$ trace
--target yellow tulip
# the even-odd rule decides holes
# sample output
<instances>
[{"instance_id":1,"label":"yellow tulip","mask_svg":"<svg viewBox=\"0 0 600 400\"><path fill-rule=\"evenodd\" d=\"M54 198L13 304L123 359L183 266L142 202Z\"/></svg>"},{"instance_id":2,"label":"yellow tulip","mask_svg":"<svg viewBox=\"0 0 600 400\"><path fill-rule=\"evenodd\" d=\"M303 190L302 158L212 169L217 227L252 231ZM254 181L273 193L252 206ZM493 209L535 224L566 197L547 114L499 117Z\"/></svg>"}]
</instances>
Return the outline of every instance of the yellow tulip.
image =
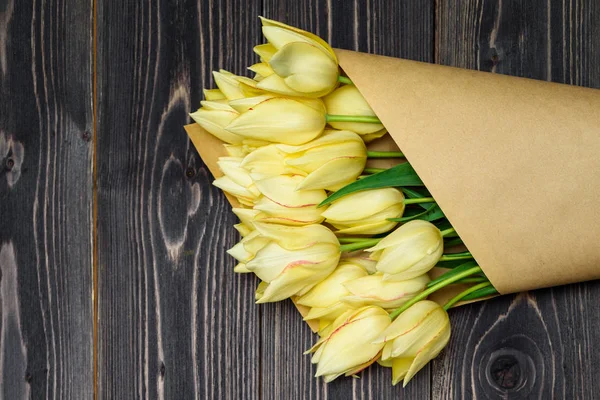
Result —
<instances>
[{"instance_id":1,"label":"yellow tulip","mask_svg":"<svg viewBox=\"0 0 600 400\"><path fill-rule=\"evenodd\" d=\"M291 296L302 295L328 276L337 266L340 255L339 243L335 235L329 229L322 225L312 225L297 227L255 222L254 225L256 229L227 252L237 259L244 268L254 273L265 283L257 295L257 303L280 301Z\"/></svg>"},{"instance_id":2,"label":"yellow tulip","mask_svg":"<svg viewBox=\"0 0 600 400\"><path fill-rule=\"evenodd\" d=\"M401 226L383 239L375 247L366 250L372 253L371 258L377 260L377 271L384 273L384 280L407 280L426 273L437 263L443 253L443 238L438 228L430 222L422 220L412 220Z\"/></svg>"},{"instance_id":3,"label":"yellow tulip","mask_svg":"<svg viewBox=\"0 0 600 400\"><path fill-rule=\"evenodd\" d=\"M261 97L261 101L249 108L224 128L234 134L246 138L278 143L294 145L304 144L321 135L325 126L325 111L322 101L318 99L296 99L281 97L271 97L265 98Z\"/></svg>"},{"instance_id":4,"label":"yellow tulip","mask_svg":"<svg viewBox=\"0 0 600 400\"><path fill-rule=\"evenodd\" d=\"M285 153L279 150L276 144L271 144L259 148L251 152L246 156L244 158L241 165L249 171L251 176L255 181L279 175L294 175L303 176L307 175L305 172L297 168L285 164Z\"/></svg>"},{"instance_id":5,"label":"yellow tulip","mask_svg":"<svg viewBox=\"0 0 600 400\"><path fill-rule=\"evenodd\" d=\"M213 78L220 91L227 100L234 100L263 94L265 93L256 87L256 82L249 78L236 75L224 70L220 70L219 72L213 70Z\"/></svg>"},{"instance_id":6,"label":"yellow tulip","mask_svg":"<svg viewBox=\"0 0 600 400\"><path fill-rule=\"evenodd\" d=\"M261 195L254 182L250 176L248 171L241 167L242 158L232 157L220 157L217 163L225 176L215 179L213 185L234 196L244 205L252 207L254 203Z\"/></svg>"},{"instance_id":7,"label":"yellow tulip","mask_svg":"<svg viewBox=\"0 0 600 400\"><path fill-rule=\"evenodd\" d=\"M232 210L236 216L240 219L240 223L233 226L239 232L242 237L248 236L251 232L255 230L254 223L256 218L260 211L247 208L232 208Z\"/></svg>"},{"instance_id":8,"label":"yellow tulip","mask_svg":"<svg viewBox=\"0 0 600 400\"><path fill-rule=\"evenodd\" d=\"M272 47L255 49L260 56L262 61L268 63L274 74L270 74L260 81L257 87L265 90L290 96L321 97L332 91L337 85L337 80L339 73L338 63L335 54L329 45L317 36L308 32L274 21L261 17L263 25L262 32ZM273 54L272 49L276 50Z\"/></svg>"},{"instance_id":9,"label":"yellow tulip","mask_svg":"<svg viewBox=\"0 0 600 400\"><path fill-rule=\"evenodd\" d=\"M379 357L384 343L373 344L373 341L390 325L391 321L387 312L379 307L368 306L355 310L350 310L338 317L328 329L328 335L322 337L308 352L314 352L311 362L317 364L317 371L315 376L323 376L325 382L329 382L341 375L349 376L358 373L376 361Z\"/></svg>"},{"instance_id":10,"label":"yellow tulip","mask_svg":"<svg viewBox=\"0 0 600 400\"><path fill-rule=\"evenodd\" d=\"M323 209L316 206L328 196L324 190L306 190L296 191L295 189L303 178L300 176L280 175L260 180L255 182L257 188L263 196L255 202L254 210L260 211L255 220L264 222L268 222L289 225L306 225L320 223L325 219L321 216Z\"/></svg>"},{"instance_id":11,"label":"yellow tulip","mask_svg":"<svg viewBox=\"0 0 600 400\"><path fill-rule=\"evenodd\" d=\"M397 218L402 216L405 207L404 202L404 196L401 191L394 188L383 188L358 192L346 196L332 203L330 206L322 215L326 218L326 222L338 229L337 234L378 234L386 232L394 228L398 222L391 222L387 218Z\"/></svg>"},{"instance_id":12,"label":"yellow tulip","mask_svg":"<svg viewBox=\"0 0 600 400\"><path fill-rule=\"evenodd\" d=\"M277 145L278 149L285 154L285 164L303 171L308 174L297 188L299 190L317 189L336 190L356 180L363 170L367 159L366 148L361 138L353 132L345 131L326 130L322 136L302 146Z\"/></svg>"},{"instance_id":13,"label":"yellow tulip","mask_svg":"<svg viewBox=\"0 0 600 400\"><path fill-rule=\"evenodd\" d=\"M227 143L234 144L241 144L244 139L240 136L235 134L224 129L224 127L228 125L238 117L239 113L232 108L227 104L220 103L220 99L215 101L201 101L202 107L195 112L190 114L190 117L203 128L208 132L219 139Z\"/></svg>"},{"instance_id":14,"label":"yellow tulip","mask_svg":"<svg viewBox=\"0 0 600 400\"><path fill-rule=\"evenodd\" d=\"M380 344L385 344L380 364L392 368L393 384L397 384L400 380L404 379L403 387L407 384L417 372L440 353L450 339L450 320L445 310L439 305L433 301L425 300L416 303L398 316L388 328L384 330L374 342Z\"/></svg>"},{"instance_id":15,"label":"yellow tulip","mask_svg":"<svg viewBox=\"0 0 600 400\"><path fill-rule=\"evenodd\" d=\"M341 298L343 302L355 308L368 305L378 306L386 310L391 311L400 307L407 302L423 291L430 280L426 274L408 280L395 282L383 280L383 274L379 273L362 277L345 282L344 285L349 294Z\"/></svg>"},{"instance_id":16,"label":"yellow tulip","mask_svg":"<svg viewBox=\"0 0 600 400\"><path fill-rule=\"evenodd\" d=\"M328 114L335 115L364 116L377 116L358 90L355 85L342 85L323 99ZM353 131L361 135L373 134L384 129L383 125L375 123L353 122L329 122L329 125L337 129Z\"/></svg>"},{"instance_id":17,"label":"yellow tulip","mask_svg":"<svg viewBox=\"0 0 600 400\"><path fill-rule=\"evenodd\" d=\"M298 304L310 307L310 310L304 318L304 320L318 319L322 321L332 322L351 307L341 301L343 297L351 294L344 285L345 283L368 275L367 271L360 265L342 261L332 273L326 278L301 297L296 300Z\"/></svg>"}]
</instances>

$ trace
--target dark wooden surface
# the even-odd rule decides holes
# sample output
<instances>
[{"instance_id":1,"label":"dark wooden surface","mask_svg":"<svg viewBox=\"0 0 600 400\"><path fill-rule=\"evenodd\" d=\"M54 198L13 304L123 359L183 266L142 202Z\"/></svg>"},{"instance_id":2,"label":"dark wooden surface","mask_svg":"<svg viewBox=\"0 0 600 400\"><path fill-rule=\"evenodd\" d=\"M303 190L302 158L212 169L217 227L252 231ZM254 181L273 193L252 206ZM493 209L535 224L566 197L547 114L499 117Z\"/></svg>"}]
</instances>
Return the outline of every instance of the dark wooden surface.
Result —
<instances>
[{"instance_id":1,"label":"dark wooden surface","mask_svg":"<svg viewBox=\"0 0 600 400\"><path fill-rule=\"evenodd\" d=\"M600 357L594 346L600 338L600 283L593 282L499 298L451 311L453 338L445 351L404 389L390 386L390 372L374 366L357 379L340 379L327 385L316 379L308 356L301 355L316 339L289 302L257 306L252 303L256 279L248 275L233 275L233 260L224 253L239 239L231 228L235 220L223 195L211 185L212 178L186 137L181 126L190 121L187 114L199 106L202 88L213 86L210 70L224 68L240 74L255 61L250 48L261 41L258 14L312 30L337 47L488 71L600 88L600 4L592 0L580 1L465 1L217 0L95 1L67 0L0 0L0 399L28 398L121 399L137 398L198 399L565 398L598 398Z\"/></svg>"},{"instance_id":2,"label":"dark wooden surface","mask_svg":"<svg viewBox=\"0 0 600 400\"><path fill-rule=\"evenodd\" d=\"M92 96L92 1L1 0L0 6L0 322L0 398L7 399L84 399L93 397L92 218L93 101Z\"/></svg>"}]
</instances>

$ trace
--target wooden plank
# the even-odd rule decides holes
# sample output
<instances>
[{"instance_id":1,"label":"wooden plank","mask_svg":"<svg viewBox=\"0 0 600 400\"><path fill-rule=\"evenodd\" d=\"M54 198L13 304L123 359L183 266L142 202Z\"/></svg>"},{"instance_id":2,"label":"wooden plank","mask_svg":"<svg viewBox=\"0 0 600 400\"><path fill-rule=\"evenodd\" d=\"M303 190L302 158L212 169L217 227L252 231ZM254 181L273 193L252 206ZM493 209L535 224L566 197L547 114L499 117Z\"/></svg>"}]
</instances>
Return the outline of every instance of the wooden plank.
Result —
<instances>
[{"instance_id":1,"label":"wooden plank","mask_svg":"<svg viewBox=\"0 0 600 400\"><path fill-rule=\"evenodd\" d=\"M265 0L263 15L317 33L335 47L433 62L433 2L414 1L386 2L382 0L337 2L315 0L291 1L284 2ZM310 356L302 355L317 339L302 320L293 306L288 303L261 306L262 313L261 332L261 377L262 399L311 399L330 398L335 399L428 398L430 391L430 379L428 367L424 369L411 383L409 387L403 390L400 385L392 388L390 371L375 365L360 375L361 379L342 378L325 385L321 379L314 379L315 367L310 364ZM257 43L262 42L263 38L255 37Z\"/></svg>"},{"instance_id":2,"label":"wooden plank","mask_svg":"<svg viewBox=\"0 0 600 400\"><path fill-rule=\"evenodd\" d=\"M258 398L259 309L253 303L256 279L233 274L234 260L224 253L239 239L232 226L236 221L223 195L211 185L212 177L191 145L182 127L190 121L188 114L199 106L203 87L213 86L211 69L225 68L240 74L252 62L250 39L258 36L259 26L254 17L260 13L259 3L239 0L181 2L172 0L130 2L98 0L98 253L99 271L98 398L240 399Z\"/></svg>"},{"instance_id":3,"label":"wooden plank","mask_svg":"<svg viewBox=\"0 0 600 400\"><path fill-rule=\"evenodd\" d=\"M92 399L93 395L93 322L92 291L92 187L93 127L92 104L92 2L60 0L5 0L0 3L0 151L0 398Z\"/></svg>"},{"instance_id":4,"label":"wooden plank","mask_svg":"<svg viewBox=\"0 0 600 400\"><path fill-rule=\"evenodd\" d=\"M471 398L563 398L594 399L600 391L596 369L592 367L600 362L600 357L592 346L600 337L598 326L600 308L596 299L600 293L600 283L593 282L498 298L485 303L466 306L451 312L453 337L443 356L434 363L432 397L438 399ZM556 2L542 1L522 2L514 0L498 2L486 1L445 1L438 1L436 26L438 31L436 59L444 64L493 72L600 88L600 37L597 23L600 19L600 6L594 1L572 1Z\"/></svg>"}]
</instances>

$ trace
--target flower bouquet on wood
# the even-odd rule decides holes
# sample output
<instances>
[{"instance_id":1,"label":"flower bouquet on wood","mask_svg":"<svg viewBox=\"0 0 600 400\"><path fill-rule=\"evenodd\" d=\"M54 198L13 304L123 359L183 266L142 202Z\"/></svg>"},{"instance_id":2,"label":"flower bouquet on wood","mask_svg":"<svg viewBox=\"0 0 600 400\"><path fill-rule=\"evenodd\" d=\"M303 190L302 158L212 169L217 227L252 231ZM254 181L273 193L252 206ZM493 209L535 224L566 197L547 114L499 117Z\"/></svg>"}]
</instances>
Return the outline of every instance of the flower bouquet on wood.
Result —
<instances>
[{"instance_id":1,"label":"flower bouquet on wood","mask_svg":"<svg viewBox=\"0 0 600 400\"><path fill-rule=\"evenodd\" d=\"M255 77L238 76L223 70L213 73L217 88L206 90L201 108L190 115L196 123L185 127L195 146L216 179L213 184L224 191L241 222L235 226L242 238L228 253L238 261L234 272L255 274L262 280L256 291L257 304L292 299L319 339L310 350L317 374L328 382L342 375L353 376L375 362L392 369L392 384L404 380L404 385L448 344L451 330L447 310L453 306L495 295L600 278L600 247L594 242L600 235L600 210L597 206L600 176L600 92L592 90L333 49L321 37L262 17L262 30L267 42L253 48L261 61L249 67Z\"/></svg>"}]
</instances>

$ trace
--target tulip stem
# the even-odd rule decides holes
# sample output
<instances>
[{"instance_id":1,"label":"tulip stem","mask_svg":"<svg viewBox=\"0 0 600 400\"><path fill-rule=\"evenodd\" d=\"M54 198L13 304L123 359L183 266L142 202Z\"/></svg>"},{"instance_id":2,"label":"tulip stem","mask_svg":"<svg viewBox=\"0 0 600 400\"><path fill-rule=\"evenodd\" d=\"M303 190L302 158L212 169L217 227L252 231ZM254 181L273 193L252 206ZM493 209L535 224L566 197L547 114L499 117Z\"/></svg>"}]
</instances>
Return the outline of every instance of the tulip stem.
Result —
<instances>
[{"instance_id":1,"label":"tulip stem","mask_svg":"<svg viewBox=\"0 0 600 400\"><path fill-rule=\"evenodd\" d=\"M440 261L447 261L460 260L464 260L473 259L474 258L470 252L462 252L464 253L446 254L442 255L439 260Z\"/></svg>"},{"instance_id":2,"label":"tulip stem","mask_svg":"<svg viewBox=\"0 0 600 400\"><path fill-rule=\"evenodd\" d=\"M403 158L405 157L403 153L399 151L367 151L367 157L370 158Z\"/></svg>"},{"instance_id":3,"label":"tulip stem","mask_svg":"<svg viewBox=\"0 0 600 400\"><path fill-rule=\"evenodd\" d=\"M401 307L397 309L390 314L390 318L393 320L399 315L413 305L429 296L429 295L442 288L461 279L474 274L478 273L482 271L478 265L461 273L455 275L447 279L442 281L435 285L427 289L406 303Z\"/></svg>"},{"instance_id":4,"label":"tulip stem","mask_svg":"<svg viewBox=\"0 0 600 400\"><path fill-rule=\"evenodd\" d=\"M446 236L455 232L456 232L454 228L452 227L442 231L441 232L442 237Z\"/></svg>"},{"instance_id":5,"label":"tulip stem","mask_svg":"<svg viewBox=\"0 0 600 400\"><path fill-rule=\"evenodd\" d=\"M338 78L338 82L342 83L343 84L353 85L353 82L347 77L339 75Z\"/></svg>"},{"instance_id":6,"label":"tulip stem","mask_svg":"<svg viewBox=\"0 0 600 400\"><path fill-rule=\"evenodd\" d=\"M378 117L374 116L347 115L333 115L327 114L326 119L327 123L332 122L348 122L367 123L382 124Z\"/></svg>"},{"instance_id":7,"label":"tulip stem","mask_svg":"<svg viewBox=\"0 0 600 400\"><path fill-rule=\"evenodd\" d=\"M487 281L476 285L475 285L457 295L448 301L443 307L446 311L463 298L468 295L478 290L492 285L491 282Z\"/></svg>"},{"instance_id":8,"label":"tulip stem","mask_svg":"<svg viewBox=\"0 0 600 400\"><path fill-rule=\"evenodd\" d=\"M415 198L405 199L404 202L405 205L415 204L428 203L434 203L435 201L433 197L425 197L421 198Z\"/></svg>"},{"instance_id":9,"label":"tulip stem","mask_svg":"<svg viewBox=\"0 0 600 400\"><path fill-rule=\"evenodd\" d=\"M365 168L364 171L365 173L370 174L374 174L379 173L385 171L386 171L386 169L376 168Z\"/></svg>"},{"instance_id":10,"label":"tulip stem","mask_svg":"<svg viewBox=\"0 0 600 400\"><path fill-rule=\"evenodd\" d=\"M382 240L382 238L376 238L374 239L362 240L358 242L350 243L342 245L340 247L341 252L349 252L357 250L363 249L374 246Z\"/></svg>"}]
</instances>

